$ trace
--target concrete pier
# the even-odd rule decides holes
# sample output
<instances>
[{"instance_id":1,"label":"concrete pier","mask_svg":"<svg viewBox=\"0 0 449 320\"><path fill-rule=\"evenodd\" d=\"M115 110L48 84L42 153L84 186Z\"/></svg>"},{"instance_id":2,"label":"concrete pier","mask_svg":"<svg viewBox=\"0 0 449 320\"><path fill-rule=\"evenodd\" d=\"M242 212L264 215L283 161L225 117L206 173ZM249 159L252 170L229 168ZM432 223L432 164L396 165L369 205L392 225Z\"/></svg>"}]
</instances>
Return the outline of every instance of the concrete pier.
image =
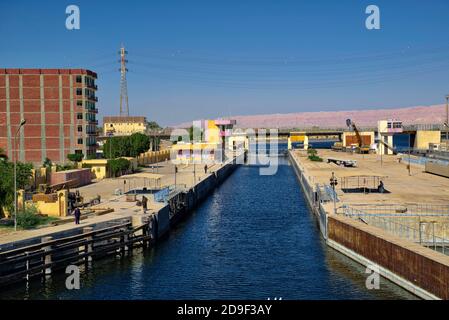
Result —
<instances>
[{"instance_id":1,"label":"concrete pier","mask_svg":"<svg viewBox=\"0 0 449 320\"><path fill-rule=\"evenodd\" d=\"M449 190L449 179L426 174L420 166L412 166L410 176L409 171L405 164L392 156L379 159L377 155L366 155L339 153L328 150L319 150L319 156L323 158L324 162L311 162L303 151L293 150L288 153L306 200L319 221L320 230L328 245L365 266L378 266L381 275L418 296L424 299L449 299L449 256L400 237L376 226L367 225L366 221L346 217L343 209L348 206L389 204L387 203L404 204L405 209L410 203L425 202L429 207L448 204L447 190ZM360 175L373 175L386 176L384 183L389 193L345 193L337 186L338 203L323 199L322 187L329 184L332 171L337 178ZM345 168L325 161L328 156L337 156L341 158L357 160L358 168Z\"/></svg>"}]
</instances>

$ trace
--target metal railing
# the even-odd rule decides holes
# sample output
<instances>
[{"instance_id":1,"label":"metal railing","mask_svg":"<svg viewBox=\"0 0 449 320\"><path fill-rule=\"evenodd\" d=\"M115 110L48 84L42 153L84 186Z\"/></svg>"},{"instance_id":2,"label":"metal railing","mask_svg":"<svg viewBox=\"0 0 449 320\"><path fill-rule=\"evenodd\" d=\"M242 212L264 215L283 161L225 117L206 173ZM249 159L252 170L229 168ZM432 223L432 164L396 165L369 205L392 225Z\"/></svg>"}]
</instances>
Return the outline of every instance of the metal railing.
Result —
<instances>
[{"instance_id":1,"label":"metal railing","mask_svg":"<svg viewBox=\"0 0 449 320\"><path fill-rule=\"evenodd\" d=\"M356 213L381 215L392 216L419 216L423 217L436 216L447 217L449 220L449 205L441 205L409 203L410 204L406 203L401 205L399 204L351 204L351 206L346 206L344 209L346 214L347 213L353 214Z\"/></svg>"},{"instance_id":2,"label":"metal railing","mask_svg":"<svg viewBox=\"0 0 449 320\"><path fill-rule=\"evenodd\" d=\"M394 205L377 205L375 206L361 205L356 208L347 206L343 207L344 216L381 229L393 235L429 248L447 255L449 255L449 206L441 205L415 205L406 206Z\"/></svg>"}]
</instances>

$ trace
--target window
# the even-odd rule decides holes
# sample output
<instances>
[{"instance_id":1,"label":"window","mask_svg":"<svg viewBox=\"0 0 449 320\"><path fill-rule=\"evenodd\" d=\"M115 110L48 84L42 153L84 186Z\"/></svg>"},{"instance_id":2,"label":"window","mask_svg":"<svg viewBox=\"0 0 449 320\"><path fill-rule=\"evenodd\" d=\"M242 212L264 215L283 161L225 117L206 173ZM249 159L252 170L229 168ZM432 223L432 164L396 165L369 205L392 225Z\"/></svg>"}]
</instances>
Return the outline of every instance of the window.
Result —
<instances>
[{"instance_id":1,"label":"window","mask_svg":"<svg viewBox=\"0 0 449 320\"><path fill-rule=\"evenodd\" d=\"M83 104L82 100L77 100L77 106L82 106Z\"/></svg>"},{"instance_id":2,"label":"window","mask_svg":"<svg viewBox=\"0 0 449 320\"><path fill-rule=\"evenodd\" d=\"M75 150L75 154L81 154L84 152L81 150Z\"/></svg>"},{"instance_id":3,"label":"window","mask_svg":"<svg viewBox=\"0 0 449 320\"><path fill-rule=\"evenodd\" d=\"M81 88L77 88L76 91L76 95L82 95L82 89Z\"/></svg>"},{"instance_id":4,"label":"window","mask_svg":"<svg viewBox=\"0 0 449 320\"><path fill-rule=\"evenodd\" d=\"M82 120L83 118L83 114L81 113L77 113L77 118L78 120Z\"/></svg>"},{"instance_id":5,"label":"window","mask_svg":"<svg viewBox=\"0 0 449 320\"><path fill-rule=\"evenodd\" d=\"M83 144L83 138L78 138L78 142L77 140L78 144Z\"/></svg>"},{"instance_id":6,"label":"window","mask_svg":"<svg viewBox=\"0 0 449 320\"><path fill-rule=\"evenodd\" d=\"M83 130L82 126L80 124L77 128L78 133L79 132L82 132Z\"/></svg>"},{"instance_id":7,"label":"window","mask_svg":"<svg viewBox=\"0 0 449 320\"><path fill-rule=\"evenodd\" d=\"M82 76L81 75L77 75L76 78L76 83L82 83Z\"/></svg>"}]
</instances>

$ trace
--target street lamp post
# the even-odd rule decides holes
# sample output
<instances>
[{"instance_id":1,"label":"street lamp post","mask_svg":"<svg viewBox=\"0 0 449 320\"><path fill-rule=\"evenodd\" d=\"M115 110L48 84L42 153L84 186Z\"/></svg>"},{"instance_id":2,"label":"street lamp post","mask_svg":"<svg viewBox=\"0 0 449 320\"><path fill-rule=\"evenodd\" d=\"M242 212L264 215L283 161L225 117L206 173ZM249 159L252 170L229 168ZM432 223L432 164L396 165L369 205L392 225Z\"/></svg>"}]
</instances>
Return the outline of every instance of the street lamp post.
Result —
<instances>
[{"instance_id":1,"label":"street lamp post","mask_svg":"<svg viewBox=\"0 0 449 320\"><path fill-rule=\"evenodd\" d=\"M449 134L449 95L446 95L446 120L445 124L446 128L446 147L448 146Z\"/></svg>"},{"instance_id":2,"label":"street lamp post","mask_svg":"<svg viewBox=\"0 0 449 320\"><path fill-rule=\"evenodd\" d=\"M21 128L26 124L26 120L22 119L16 132L14 138L14 149L15 149L13 153L14 157L14 230L17 231L17 213L18 209L17 198L17 157L18 159L17 151L18 153L17 146L17 136L19 133Z\"/></svg>"},{"instance_id":3,"label":"street lamp post","mask_svg":"<svg viewBox=\"0 0 449 320\"><path fill-rule=\"evenodd\" d=\"M410 177L411 174L411 161L410 163L411 159L411 135L409 132L408 137L408 173Z\"/></svg>"},{"instance_id":4,"label":"street lamp post","mask_svg":"<svg viewBox=\"0 0 449 320\"><path fill-rule=\"evenodd\" d=\"M174 169L175 169L174 172L174 177L175 191L177 188L177 182L176 177L178 170L177 166L175 164Z\"/></svg>"},{"instance_id":5,"label":"street lamp post","mask_svg":"<svg viewBox=\"0 0 449 320\"><path fill-rule=\"evenodd\" d=\"M336 205L336 188L334 188L338 185L338 181L334 174L334 172L332 172L332 175L330 179L330 185L332 186L333 192L333 198L334 210L334 214L338 213L337 212Z\"/></svg>"}]
</instances>

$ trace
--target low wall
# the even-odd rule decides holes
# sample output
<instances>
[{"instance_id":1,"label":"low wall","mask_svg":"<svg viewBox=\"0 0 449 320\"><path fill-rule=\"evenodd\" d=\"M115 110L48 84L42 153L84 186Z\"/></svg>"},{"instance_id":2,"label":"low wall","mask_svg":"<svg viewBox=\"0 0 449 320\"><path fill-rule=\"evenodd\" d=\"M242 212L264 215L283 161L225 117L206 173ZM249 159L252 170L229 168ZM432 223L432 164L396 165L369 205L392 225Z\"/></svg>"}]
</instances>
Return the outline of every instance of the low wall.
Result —
<instances>
[{"instance_id":1,"label":"low wall","mask_svg":"<svg viewBox=\"0 0 449 320\"><path fill-rule=\"evenodd\" d=\"M378 229L344 217L328 215L328 241L331 246L363 264L376 264L383 268L382 275L422 298L429 299L449 299L449 257L414 243L399 239Z\"/></svg>"}]
</instances>

